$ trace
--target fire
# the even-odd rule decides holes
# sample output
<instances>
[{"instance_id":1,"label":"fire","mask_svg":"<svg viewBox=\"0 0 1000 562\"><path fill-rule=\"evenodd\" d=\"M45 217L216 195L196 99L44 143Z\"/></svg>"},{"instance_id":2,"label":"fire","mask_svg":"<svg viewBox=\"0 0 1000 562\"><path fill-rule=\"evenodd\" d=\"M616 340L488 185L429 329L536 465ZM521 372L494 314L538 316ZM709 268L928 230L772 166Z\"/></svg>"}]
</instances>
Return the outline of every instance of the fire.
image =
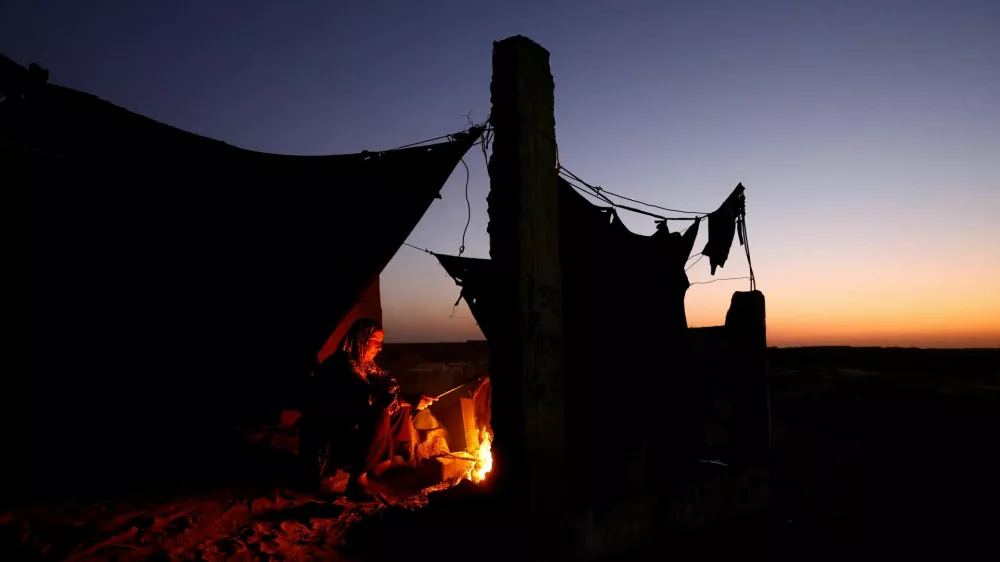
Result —
<instances>
[{"instance_id":1,"label":"fire","mask_svg":"<svg viewBox=\"0 0 1000 562\"><path fill-rule=\"evenodd\" d=\"M490 471L492 467L491 437L485 428L481 431L479 448L476 454L476 462L474 467L471 472L471 480L476 483L482 482Z\"/></svg>"}]
</instances>

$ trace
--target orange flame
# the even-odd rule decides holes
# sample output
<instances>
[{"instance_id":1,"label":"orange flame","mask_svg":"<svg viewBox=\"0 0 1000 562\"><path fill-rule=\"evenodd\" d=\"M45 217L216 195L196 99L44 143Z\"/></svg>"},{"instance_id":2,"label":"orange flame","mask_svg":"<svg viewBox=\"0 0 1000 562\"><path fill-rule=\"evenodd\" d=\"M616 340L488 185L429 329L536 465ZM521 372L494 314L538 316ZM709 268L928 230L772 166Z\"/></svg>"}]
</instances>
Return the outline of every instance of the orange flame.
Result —
<instances>
[{"instance_id":1,"label":"orange flame","mask_svg":"<svg viewBox=\"0 0 1000 562\"><path fill-rule=\"evenodd\" d=\"M476 463L470 474L470 478L473 482L478 483L482 482L490 471L492 467L491 437L485 428L481 431L479 448L476 455Z\"/></svg>"}]
</instances>

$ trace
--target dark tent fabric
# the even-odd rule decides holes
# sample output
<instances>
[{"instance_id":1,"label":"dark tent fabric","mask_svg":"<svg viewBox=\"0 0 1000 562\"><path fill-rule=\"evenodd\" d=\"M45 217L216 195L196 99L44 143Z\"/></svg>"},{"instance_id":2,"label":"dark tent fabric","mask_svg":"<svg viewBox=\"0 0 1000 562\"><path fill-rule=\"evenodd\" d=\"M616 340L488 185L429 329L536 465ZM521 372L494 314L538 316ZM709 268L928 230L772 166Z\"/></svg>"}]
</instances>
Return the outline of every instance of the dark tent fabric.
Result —
<instances>
[{"instance_id":1,"label":"dark tent fabric","mask_svg":"<svg viewBox=\"0 0 1000 562\"><path fill-rule=\"evenodd\" d=\"M319 365L339 349L339 345L349 329L356 321L367 318L382 324L382 315L380 285L380 281L377 276L368 288L364 289L351 309L343 318L319 351L316 358Z\"/></svg>"},{"instance_id":2,"label":"dark tent fabric","mask_svg":"<svg viewBox=\"0 0 1000 562\"><path fill-rule=\"evenodd\" d=\"M488 308L491 303L490 296L493 289L492 283L495 279L490 260L486 259L460 257L442 254L434 254L441 265L462 289L460 295L467 303L485 338L489 341L493 332L493 316Z\"/></svg>"},{"instance_id":3,"label":"dark tent fabric","mask_svg":"<svg viewBox=\"0 0 1000 562\"><path fill-rule=\"evenodd\" d=\"M408 236L481 131L455 134L446 142L398 150L331 156L284 156L244 150L159 123L82 92L14 77L10 65L3 67L0 137L8 148L5 184L30 190L32 218L33 411L38 444L55 438L61 445L42 444L47 451L75 443L86 451L136 447L164 448L163 441L191 441L192 433L235 423L279 396L285 383L305 375L324 342Z\"/></svg>"},{"instance_id":4,"label":"dark tent fabric","mask_svg":"<svg viewBox=\"0 0 1000 562\"><path fill-rule=\"evenodd\" d=\"M683 298L689 284L684 269L699 229L699 221L694 221L684 233L670 232L664 223L651 237L630 232L612 208L593 205L560 178L559 182L560 224L564 292L581 298L580 304L594 303L600 309L599 301L620 303L634 300L640 316L656 317L663 327L654 331L669 329L675 331L687 327ZM462 289L461 293L488 340L494 323L491 318L490 295L495 275L490 260L435 254L441 265ZM649 291L659 295L653 303L648 297ZM619 284L624 289L620 294L614 290ZM588 318L592 317L592 311L587 310Z\"/></svg>"},{"instance_id":5,"label":"dark tent fabric","mask_svg":"<svg viewBox=\"0 0 1000 562\"><path fill-rule=\"evenodd\" d=\"M689 284L684 268L701 224L692 222L684 233L669 232L664 223L653 235L645 236L629 231L613 209L592 204L565 181L559 180L559 214L562 275L564 348L568 398L566 402L570 440L573 489L587 490L586 501L609 502L623 494L647 490L669 480L663 476L693 455L699 404L683 299ZM439 262L458 284L487 340L495 338L494 329L500 312L490 307L497 301L496 275L487 260L438 255ZM590 494L606 494L603 500Z\"/></svg>"}]
</instances>

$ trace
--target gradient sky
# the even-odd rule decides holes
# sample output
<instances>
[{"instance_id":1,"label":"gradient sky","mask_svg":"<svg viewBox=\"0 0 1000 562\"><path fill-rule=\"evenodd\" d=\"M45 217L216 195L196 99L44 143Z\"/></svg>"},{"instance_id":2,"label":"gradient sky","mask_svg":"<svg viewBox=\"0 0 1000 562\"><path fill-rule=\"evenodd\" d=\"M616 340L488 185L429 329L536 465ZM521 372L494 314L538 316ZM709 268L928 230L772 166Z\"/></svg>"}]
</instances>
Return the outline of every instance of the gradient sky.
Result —
<instances>
[{"instance_id":1,"label":"gradient sky","mask_svg":"<svg viewBox=\"0 0 1000 562\"><path fill-rule=\"evenodd\" d=\"M298 154L342 153L387 148L463 129L468 111L477 122L488 115L492 41L525 34L550 50L556 89L556 129L562 163L589 182L663 206L712 211L740 181L747 187L748 228L758 286L767 296L770 345L836 344L1000 347L1000 1L684 2L485 2L63 1L20 0L0 6L0 52L23 64L35 61L50 70L52 82L78 88L169 124L249 149ZM389 341L438 341L482 338L464 303L450 316L458 290L430 256L403 246L382 276L384 319ZM438 251L457 252L466 218L464 167L460 166L408 241ZM481 152L469 152L471 217L466 255L488 257L486 202L488 180ZM686 301L691 326L722 324L732 291L747 289L745 280L691 286ZM746 260L736 250L717 277L746 276ZM649 234L654 225L642 217L624 216L631 229ZM707 259L688 272L693 282L711 279Z\"/></svg>"}]
</instances>

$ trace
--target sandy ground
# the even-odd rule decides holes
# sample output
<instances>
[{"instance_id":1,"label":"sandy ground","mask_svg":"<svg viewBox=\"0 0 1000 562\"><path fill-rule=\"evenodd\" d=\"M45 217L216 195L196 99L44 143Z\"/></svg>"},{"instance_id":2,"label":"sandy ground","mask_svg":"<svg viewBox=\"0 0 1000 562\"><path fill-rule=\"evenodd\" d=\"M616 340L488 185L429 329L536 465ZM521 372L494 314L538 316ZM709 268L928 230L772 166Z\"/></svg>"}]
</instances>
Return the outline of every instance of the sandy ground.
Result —
<instances>
[{"instance_id":1,"label":"sandy ground","mask_svg":"<svg viewBox=\"0 0 1000 562\"><path fill-rule=\"evenodd\" d=\"M427 503L427 494L449 487L453 482L434 485L405 467L395 467L371 484L379 492L382 499L373 503L351 503L342 494L348 478L342 470L326 482L326 492L321 495L303 493L286 487L267 485L274 478L244 478L222 485L204 487L176 483L154 492L148 489L114 498L69 501L47 501L0 514L0 559L95 560L328 560L351 559L343 555L346 531L353 525L390 508L394 512L422 509ZM279 427L260 427L242 430L240 440L251 453L238 463L251 466L260 460L261 473L276 466L291 468L297 447L294 431Z\"/></svg>"},{"instance_id":2,"label":"sandy ground","mask_svg":"<svg viewBox=\"0 0 1000 562\"><path fill-rule=\"evenodd\" d=\"M210 496L148 506L120 505L109 508L98 505L65 507L57 513L46 511L31 514L17 524L22 554L69 560L139 559L204 560L251 559L261 555L274 555L278 559L303 559L307 551L318 557L337 559L336 547L344 525L359 514L357 507L340 502L321 502L292 494L283 489L255 497L241 497L223 492Z\"/></svg>"},{"instance_id":3,"label":"sandy ground","mask_svg":"<svg viewBox=\"0 0 1000 562\"><path fill-rule=\"evenodd\" d=\"M58 560L349 560L341 551L345 546L345 533L351 526L384 510L419 510L427 504L427 494L441 486L400 498L390 507L380 503L351 503L341 495L320 496L299 493L285 488L266 490L223 490L201 496L155 502L84 503L41 506L3 515L0 524L4 540L18 559L35 558ZM346 475L340 474L335 485L341 487L346 483Z\"/></svg>"}]
</instances>

